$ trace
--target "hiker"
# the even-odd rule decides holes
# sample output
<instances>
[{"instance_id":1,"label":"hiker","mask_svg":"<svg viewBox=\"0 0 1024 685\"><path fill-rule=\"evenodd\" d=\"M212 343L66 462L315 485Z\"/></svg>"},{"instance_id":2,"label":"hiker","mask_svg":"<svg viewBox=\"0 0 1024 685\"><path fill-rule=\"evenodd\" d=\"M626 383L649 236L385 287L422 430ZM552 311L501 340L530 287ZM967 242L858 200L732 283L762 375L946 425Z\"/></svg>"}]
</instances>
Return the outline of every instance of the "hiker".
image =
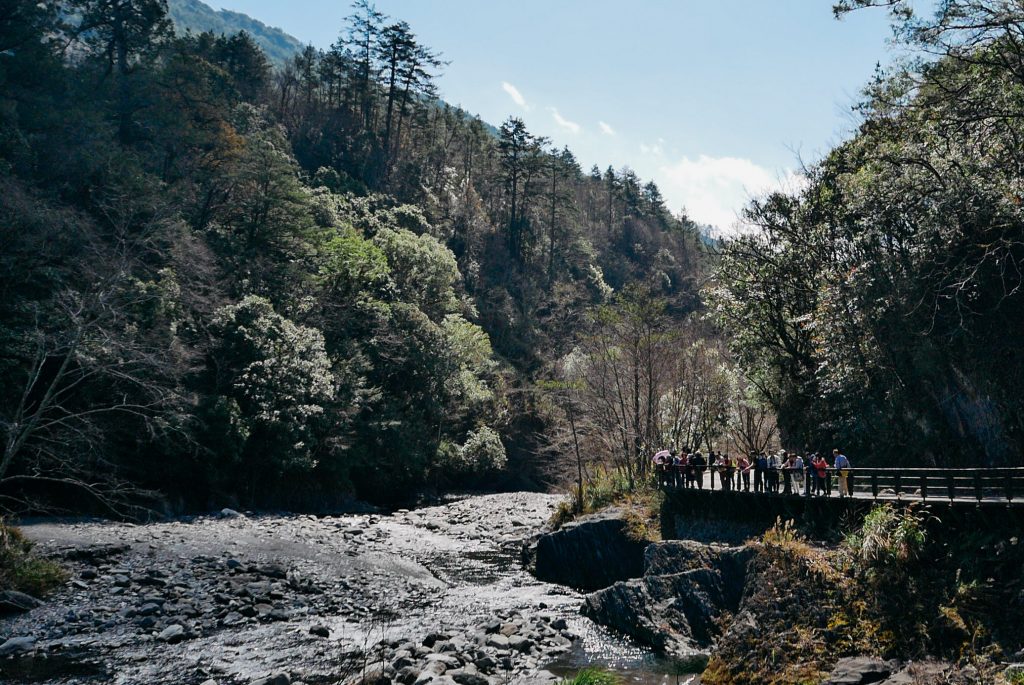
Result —
<instances>
[{"instance_id":1,"label":"hiker","mask_svg":"<svg viewBox=\"0 0 1024 685\"><path fill-rule=\"evenodd\" d=\"M737 488L738 490L741 481L744 492L749 492L751 483L750 473L752 466L752 461L744 455L741 455L738 461L739 480L737 484ZM754 456L752 452L750 456Z\"/></svg>"},{"instance_id":2,"label":"hiker","mask_svg":"<svg viewBox=\"0 0 1024 685\"><path fill-rule=\"evenodd\" d=\"M753 466L754 476L754 493L763 493L765 489L765 473L767 466L767 460L764 454L760 453L755 457Z\"/></svg>"},{"instance_id":3,"label":"hiker","mask_svg":"<svg viewBox=\"0 0 1024 685\"><path fill-rule=\"evenodd\" d=\"M795 453L792 463L791 477L793 482L793 492L800 495L801 483L803 482L805 465L803 459L799 453Z\"/></svg>"},{"instance_id":4,"label":"hiker","mask_svg":"<svg viewBox=\"0 0 1024 685\"><path fill-rule=\"evenodd\" d=\"M733 458L727 453L724 458L725 479L723 481L727 487L724 489L731 490L738 489L738 480L736 477L736 464Z\"/></svg>"},{"instance_id":5,"label":"hiker","mask_svg":"<svg viewBox=\"0 0 1024 685\"><path fill-rule=\"evenodd\" d=\"M826 485L828 464L824 456L816 454L813 463L815 474L815 494L821 496L826 494Z\"/></svg>"},{"instance_id":6,"label":"hiker","mask_svg":"<svg viewBox=\"0 0 1024 685\"><path fill-rule=\"evenodd\" d=\"M790 495L793 493L792 486L792 480L791 475L793 464L793 456L783 451L784 458L781 465L781 476L783 484L783 494Z\"/></svg>"},{"instance_id":7,"label":"hiker","mask_svg":"<svg viewBox=\"0 0 1024 685\"><path fill-rule=\"evenodd\" d=\"M805 487L804 494L809 497L813 494L815 481L814 475L815 469L814 462L817 455L808 451L807 458L805 462Z\"/></svg>"},{"instance_id":8,"label":"hiker","mask_svg":"<svg viewBox=\"0 0 1024 685\"><path fill-rule=\"evenodd\" d=\"M765 481L768 492L778 494L779 476L779 464L778 457L773 454L769 454L766 459Z\"/></svg>"},{"instance_id":9,"label":"hiker","mask_svg":"<svg viewBox=\"0 0 1024 685\"><path fill-rule=\"evenodd\" d=\"M833 450L833 465L837 472L839 483L840 497L851 497L849 479L850 474L849 470L851 467L848 458L837 448Z\"/></svg>"},{"instance_id":10,"label":"hiker","mask_svg":"<svg viewBox=\"0 0 1024 685\"><path fill-rule=\"evenodd\" d=\"M698 489L703 489L704 470L707 463L701 452L698 451L694 453L692 460L694 467L694 476L696 485Z\"/></svg>"}]
</instances>

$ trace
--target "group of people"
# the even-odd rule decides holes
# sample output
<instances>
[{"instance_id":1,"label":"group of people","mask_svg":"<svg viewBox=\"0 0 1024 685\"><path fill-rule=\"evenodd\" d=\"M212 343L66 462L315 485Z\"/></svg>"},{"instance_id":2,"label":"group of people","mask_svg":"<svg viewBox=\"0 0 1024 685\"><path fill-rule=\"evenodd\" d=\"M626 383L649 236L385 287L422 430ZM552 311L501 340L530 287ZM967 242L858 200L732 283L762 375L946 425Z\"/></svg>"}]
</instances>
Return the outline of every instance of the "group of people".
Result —
<instances>
[{"instance_id":1,"label":"group of people","mask_svg":"<svg viewBox=\"0 0 1024 685\"><path fill-rule=\"evenodd\" d=\"M710 452L706 457L699 451L684 450L662 450L655 454L653 460L661 485L671 487L704 489L705 473L710 475L710 489L714 490L717 475L720 490L762 493L801 494L809 496L832 496L833 475L838 482L839 497L851 497L852 474L850 460L838 449L833 449L831 465L823 454L815 453L800 454L783 450L776 453L766 452L755 452L735 458L727 453Z\"/></svg>"}]
</instances>

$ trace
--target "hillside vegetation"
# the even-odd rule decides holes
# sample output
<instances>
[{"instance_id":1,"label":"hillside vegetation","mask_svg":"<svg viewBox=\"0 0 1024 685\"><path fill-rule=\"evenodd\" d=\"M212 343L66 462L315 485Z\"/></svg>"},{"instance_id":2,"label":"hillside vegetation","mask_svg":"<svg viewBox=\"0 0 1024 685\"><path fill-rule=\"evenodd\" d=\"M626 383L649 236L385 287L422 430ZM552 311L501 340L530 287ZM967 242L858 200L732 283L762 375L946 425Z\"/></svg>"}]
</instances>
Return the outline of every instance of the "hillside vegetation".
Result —
<instances>
[{"instance_id":1,"label":"hillside vegetation","mask_svg":"<svg viewBox=\"0 0 1024 685\"><path fill-rule=\"evenodd\" d=\"M305 47L302 42L278 28L269 26L245 14L224 9L216 10L199 0L168 0L168 15L179 35L189 31L196 34L211 32L216 35L232 36L244 30L260 48L274 66L283 66Z\"/></svg>"},{"instance_id":2,"label":"hillside vegetation","mask_svg":"<svg viewBox=\"0 0 1024 685\"><path fill-rule=\"evenodd\" d=\"M509 119L498 129L438 102L433 82L442 58L418 42L409 27L360 2L334 47L324 52L307 47L276 72L251 34L174 33L164 1L77 1L23 5L0 24L2 103L0 107L0 349L2 453L0 495L9 510L48 504L129 514L139 507L203 507L222 502L270 506L325 506L352 495L379 501L399 501L426 487L535 485L547 476L542 465L547 417L537 385L596 320L595 314L653 301L661 321L680 320L698 306L698 277L707 249L693 223L668 211L657 188L626 169L582 170L571 152L530 133L519 119ZM195 5L171 4L176 15Z\"/></svg>"}]
</instances>

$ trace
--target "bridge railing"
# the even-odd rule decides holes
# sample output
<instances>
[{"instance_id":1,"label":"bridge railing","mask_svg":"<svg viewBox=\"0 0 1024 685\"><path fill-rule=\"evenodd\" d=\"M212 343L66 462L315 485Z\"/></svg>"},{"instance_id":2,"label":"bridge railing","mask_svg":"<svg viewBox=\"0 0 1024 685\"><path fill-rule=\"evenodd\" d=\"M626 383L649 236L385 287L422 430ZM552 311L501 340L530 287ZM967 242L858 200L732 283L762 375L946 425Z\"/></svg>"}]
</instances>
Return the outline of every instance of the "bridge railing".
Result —
<instances>
[{"instance_id":1,"label":"bridge railing","mask_svg":"<svg viewBox=\"0 0 1024 685\"><path fill-rule=\"evenodd\" d=\"M991 501L1024 502L1024 467L986 468L883 468L863 467L846 469L851 492L857 498L968 501ZM809 495L807 485L816 490L813 476L807 482L805 469L776 469L780 483L777 489L764 494ZM693 471L681 465L658 465L656 469L662 486L683 488L688 486L686 475ZM739 477L738 469L726 469L716 466L707 466L700 470L711 477L711 486L717 478L719 485L714 489L722 489L722 481L731 476L731 490L748 492L746 480ZM829 468L826 475L829 496L839 495L836 469ZM757 479L752 470L749 475L750 484Z\"/></svg>"},{"instance_id":2,"label":"bridge railing","mask_svg":"<svg viewBox=\"0 0 1024 685\"><path fill-rule=\"evenodd\" d=\"M949 469L929 468L862 468L850 470L854 492L867 492L873 499L888 498L897 498L965 500L1005 500L1024 499L1024 468Z\"/></svg>"}]
</instances>

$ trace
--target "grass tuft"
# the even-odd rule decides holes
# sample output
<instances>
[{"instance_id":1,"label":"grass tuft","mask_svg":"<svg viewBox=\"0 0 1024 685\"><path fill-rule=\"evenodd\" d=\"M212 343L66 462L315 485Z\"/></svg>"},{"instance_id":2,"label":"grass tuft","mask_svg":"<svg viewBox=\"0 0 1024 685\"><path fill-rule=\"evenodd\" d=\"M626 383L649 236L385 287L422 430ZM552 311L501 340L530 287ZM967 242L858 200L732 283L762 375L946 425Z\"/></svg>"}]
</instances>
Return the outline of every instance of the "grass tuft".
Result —
<instances>
[{"instance_id":1,"label":"grass tuft","mask_svg":"<svg viewBox=\"0 0 1024 685\"><path fill-rule=\"evenodd\" d=\"M622 681L617 675L607 670L599 668L588 668L580 671L571 679L562 682L566 685L619 685Z\"/></svg>"},{"instance_id":2,"label":"grass tuft","mask_svg":"<svg viewBox=\"0 0 1024 685\"><path fill-rule=\"evenodd\" d=\"M12 589L38 597L42 597L67 580L68 575L62 566L55 562L37 555L33 550L33 544L18 529L0 521L0 590Z\"/></svg>"}]
</instances>

